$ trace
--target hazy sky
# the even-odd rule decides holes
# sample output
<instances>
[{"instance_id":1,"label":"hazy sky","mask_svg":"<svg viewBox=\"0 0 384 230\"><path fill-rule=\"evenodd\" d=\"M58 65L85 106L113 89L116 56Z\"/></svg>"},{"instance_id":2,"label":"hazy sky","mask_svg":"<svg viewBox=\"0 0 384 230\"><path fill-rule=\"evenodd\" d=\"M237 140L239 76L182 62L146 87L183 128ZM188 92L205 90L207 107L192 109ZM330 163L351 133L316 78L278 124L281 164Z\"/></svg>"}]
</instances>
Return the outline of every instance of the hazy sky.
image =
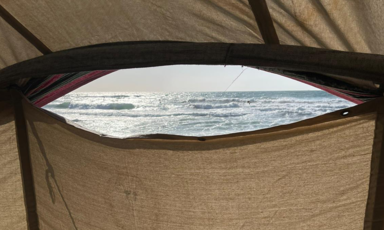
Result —
<instances>
[{"instance_id":1,"label":"hazy sky","mask_svg":"<svg viewBox=\"0 0 384 230\"><path fill-rule=\"evenodd\" d=\"M158 92L165 91L224 91L229 87L228 91L267 91L290 90L316 90L316 88L307 85L284 77L262 71L256 69L238 66L228 66L186 65L169 66L121 70L96 80L76 90L79 92L143 92L154 91ZM239 75L244 69L246 69L238 79L231 85L231 84Z\"/></svg>"}]
</instances>

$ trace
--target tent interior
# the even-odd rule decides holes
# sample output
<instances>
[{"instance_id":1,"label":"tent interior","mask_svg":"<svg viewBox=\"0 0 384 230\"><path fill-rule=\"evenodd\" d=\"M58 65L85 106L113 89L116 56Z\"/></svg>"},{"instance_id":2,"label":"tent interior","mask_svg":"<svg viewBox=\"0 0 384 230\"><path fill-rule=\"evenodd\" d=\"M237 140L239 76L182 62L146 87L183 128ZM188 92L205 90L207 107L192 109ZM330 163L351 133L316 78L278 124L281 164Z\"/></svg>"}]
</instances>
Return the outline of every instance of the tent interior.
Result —
<instances>
[{"instance_id":1,"label":"tent interior","mask_svg":"<svg viewBox=\"0 0 384 230\"><path fill-rule=\"evenodd\" d=\"M361 1L357 0L197 0L193 1L63 0L18 1L0 0L0 229L269 229L345 229L384 230L384 224L384 64L384 27L383 18L384 2L380 0ZM192 137L158 134L122 139L101 136L72 125L63 118L40 108L46 104L96 79L120 69L137 68L179 64L200 65L241 65L276 73L311 85L358 104L353 107L295 123L262 130L209 137Z\"/></svg>"}]
</instances>

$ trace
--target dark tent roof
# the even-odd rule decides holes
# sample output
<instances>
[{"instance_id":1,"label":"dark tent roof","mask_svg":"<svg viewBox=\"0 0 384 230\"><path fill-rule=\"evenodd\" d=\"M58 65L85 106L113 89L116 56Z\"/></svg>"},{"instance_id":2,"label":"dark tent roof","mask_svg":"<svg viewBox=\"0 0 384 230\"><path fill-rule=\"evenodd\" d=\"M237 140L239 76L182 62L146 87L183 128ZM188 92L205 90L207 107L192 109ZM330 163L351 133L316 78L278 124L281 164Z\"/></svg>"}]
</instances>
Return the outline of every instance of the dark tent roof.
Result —
<instances>
[{"instance_id":1,"label":"dark tent roof","mask_svg":"<svg viewBox=\"0 0 384 230\"><path fill-rule=\"evenodd\" d=\"M47 103L55 97L47 97L47 92L54 92L57 97L96 78L84 78L72 82L90 71L108 70L105 74L117 69L179 64L228 64L247 65L277 73L308 83L358 103L382 96L381 90L383 70L380 65L384 51L383 37L384 25L378 22L382 17L381 11L384 7L384 3L378 0L366 1L293 1L273 0L261 1L257 0L227 1L199 0L191 2L159 1L146 1L142 2L118 0L108 1L83 1L72 4L66 1L4 1L0 8L0 49L0 83L5 87L11 84L18 84L27 96L34 94L30 99L35 101L44 98ZM61 74L60 84L46 84L58 79ZM65 86L71 82L71 87Z\"/></svg>"}]
</instances>

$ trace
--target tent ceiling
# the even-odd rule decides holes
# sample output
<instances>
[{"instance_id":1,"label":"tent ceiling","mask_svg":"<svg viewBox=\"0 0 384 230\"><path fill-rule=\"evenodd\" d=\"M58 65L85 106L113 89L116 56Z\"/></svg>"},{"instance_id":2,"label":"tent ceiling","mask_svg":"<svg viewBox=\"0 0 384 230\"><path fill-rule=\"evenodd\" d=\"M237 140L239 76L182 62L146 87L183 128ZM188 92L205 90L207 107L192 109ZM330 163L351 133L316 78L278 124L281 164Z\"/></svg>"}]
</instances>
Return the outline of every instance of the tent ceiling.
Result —
<instances>
[{"instance_id":1,"label":"tent ceiling","mask_svg":"<svg viewBox=\"0 0 384 230\"><path fill-rule=\"evenodd\" d=\"M93 0L74 1L66 0L57 1L45 0L34 1L22 0L17 1L0 0L0 46L2 50L0 56L0 84L20 83L21 78L44 78L52 74L63 74L71 72L128 68L173 64L237 64L297 71L321 73L330 76L340 76L339 80L360 88L366 88L367 85L382 84L384 71L380 66L382 57L374 55L364 55L356 53L384 54L383 42L384 28L382 12L384 4L381 0L362 1L358 0L316 0L311 1L291 0L206 0L184 1L165 0L161 1ZM247 59L228 60L230 46L245 44L273 44L278 48L272 48L254 49L252 54L247 53ZM119 44L152 43L151 40L159 43L154 50L144 50L147 59L138 55L143 55L137 45L135 50L122 48L126 53L108 50L121 48ZM184 49L169 47L178 42L188 42L199 46L191 46ZM105 47L96 56L92 56L94 45ZM288 47L279 45L293 45L294 55L285 53ZM226 48L215 53L217 46L220 42ZM352 52L347 54L333 53L331 50ZM315 47L324 49L307 51L306 47ZM352 62L349 63L340 59L345 57ZM310 66L305 66L308 59L312 62ZM32 59L51 52L42 58ZM72 55L81 52L86 55ZM208 50L202 53L201 47ZM26 60L31 60L26 63L19 63ZM23 86L29 82L23 80ZM81 50L70 50L78 47Z\"/></svg>"},{"instance_id":2,"label":"tent ceiling","mask_svg":"<svg viewBox=\"0 0 384 230\"><path fill-rule=\"evenodd\" d=\"M1 6L51 50L56 51L97 44L127 41L177 41L200 42L245 43L264 43L254 16L250 2L260 2L253 0L248 1L216 0L175 1L171 0L158 1L94 0L73 1L67 0L56 1L46 0L35 1L21 0L17 1L7 0L0 0ZM305 46L364 53L384 54L384 47L382 39L384 32L382 10L384 6L384 2L380 0L361 1L357 0L319 0L313 1L291 0L266 0L279 39L281 44ZM12 48L15 61L0 62L0 68L40 55L31 51L26 55L25 45L18 44ZM16 37L12 28L1 25L2 38L0 42L1 47L9 47L8 41L20 43ZM10 58L8 52L1 52L1 59L6 60ZM258 21L266 22L265 16L261 16Z\"/></svg>"},{"instance_id":3,"label":"tent ceiling","mask_svg":"<svg viewBox=\"0 0 384 230\"><path fill-rule=\"evenodd\" d=\"M383 67L384 56L358 53L335 51L315 48L279 45L236 44L214 43L159 42L129 42L127 43L114 43L80 48L58 52L11 66L0 71L0 83L8 80L16 80L29 77L37 78L52 74L103 69L114 69L159 66L163 65L182 64L241 65L264 67L271 67L281 69L322 73L345 76L384 84L384 65Z\"/></svg>"},{"instance_id":4,"label":"tent ceiling","mask_svg":"<svg viewBox=\"0 0 384 230\"><path fill-rule=\"evenodd\" d=\"M7 164L0 179L6 184L0 194L5 211L0 213L0 225L7 229L19 228L13 223L26 225L22 208L19 176L21 171L23 180L25 211L29 229L43 229L53 226L88 228L95 223L108 229L121 227L129 219L140 225L155 215L154 223L146 227L169 229L171 222L175 230L183 226L213 226L217 228L253 228L267 222L266 228L277 229L363 229L383 229L383 168L383 98L347 110L350 117L343 116L344 110L302 122L296 127L290 125L277 131L198 142L191 140L115 140L79 130L51 117L30 104L0 90L7 96L0 96L2 130L0 150ZM54 92L67 92L83 83L116 69L179 64L230 64L260 67L306 81L363 97L362 101L382 96L384 81L384 29L383 16L384 2L380 0L167 0L81 0L0 0L0 89L13 84L24 87L22 93L36 97ZM124 177L134 189L135 198L126 198L131 192L125 184ZM264 208L265 194L272 195ZM20 159L22 170L16 167L16 159ZM135 203L133 214L127 206ZM202 215L200 210L209 210L208 215ZM264 184L259 182L262 177L268 178ZM210 220L218 220L216 225Z\"/></svg>"},{"instance_id":5,"label":"tent ceiling","mask_svg":"<svg viewBox=\"0 0 384 230\"><path fill-rule=\"evenodd\" d=\"M146 41L150 40L169 41L210 42L241 43L262 43L262 39L252 12L247 0L235 1L226 1L218 0L208 1L204 0L186 1L175 1L171 0L163 1L150 0L146 1L104 0L96 1L92 0L76 1L65 0L61 1L36 1L22 0L20 1L2 1L2 6L21 23L53 51L56 51L103 43L130 41Z\"/></svg>"},{"instance_id":6,"label":"tent ceiling","mask_svg":"<svg viewBox=\"0 0 384 230\"><path fill-rule=\"evenodd\" d=\"M35 57L42 55L37 49L22 36L16 31L6 22L0 17L0 68L1 68L15 64L25 60L31 59Z\"/></svg>"},{"instance_id":7,"label":"tent ceiling","mask_svg":"<svg viewBox=\"0 0 384 230\"><path fill-rule=\"evenodd\" d=\"M384 1L380 0L370 0L366 1L356 0L309 0L305 1L301 0L266 0L279 38L282 44L315 47L337 50L380 54L384 54L384 42L382 38L384 37L384 17L382 13L384 8Z\"/></svg>"}]
</instances>

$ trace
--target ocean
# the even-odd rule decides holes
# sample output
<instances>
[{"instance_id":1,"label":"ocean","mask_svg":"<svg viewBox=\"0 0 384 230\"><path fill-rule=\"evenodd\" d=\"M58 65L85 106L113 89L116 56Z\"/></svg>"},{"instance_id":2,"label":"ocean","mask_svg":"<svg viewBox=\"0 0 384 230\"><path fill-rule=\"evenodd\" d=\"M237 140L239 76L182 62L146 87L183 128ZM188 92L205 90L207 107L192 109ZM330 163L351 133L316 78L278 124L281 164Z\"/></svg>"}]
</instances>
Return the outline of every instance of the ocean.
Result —
<instances>
[{"instance_id":1,"label":"ocean","mask_svg":"<svg viewBox=\"0 0 384 230\"><path fill-rule=\"evenodd\" d=\"M314 117L337 110L353 106L355 104L322 91L277 91L261 92L256 92L174 92L170 93L134 92L70 93L50 103L43 108L60 115L89 130L108 135L122 138L146 134L173 134L189 136L209 136L256 130L287 124Z\"/></svg>"}]
</instances>

